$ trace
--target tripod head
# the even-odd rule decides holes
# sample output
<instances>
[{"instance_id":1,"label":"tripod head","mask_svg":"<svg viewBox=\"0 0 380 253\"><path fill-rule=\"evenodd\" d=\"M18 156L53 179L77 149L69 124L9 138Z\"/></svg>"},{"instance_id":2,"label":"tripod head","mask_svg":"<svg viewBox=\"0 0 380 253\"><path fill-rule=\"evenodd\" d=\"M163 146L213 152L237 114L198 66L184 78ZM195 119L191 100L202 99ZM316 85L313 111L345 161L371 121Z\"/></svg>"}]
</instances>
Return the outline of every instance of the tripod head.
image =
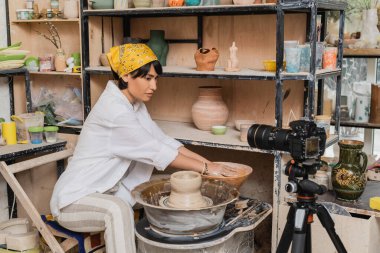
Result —
<instances>
[{"instance_id":1,"label":"tripod head","mask_svg":"<svg viewBox=\"0 0 380 253\"><path fill-rule=\"evenodd\" d=\"M308 177L309 174L314 175L321 165L321 160L318 158L306 159L308 160L298 161L293 159L288 162L285 168L285 173L288 177L288 182L285 186L285 190L290 193L297 193L299 197L315 197L316 194L320 195L326 192L327 188L314 182L309 180ZM301 177L303 179L297 179Z\"/></svg>"}]
</instances>

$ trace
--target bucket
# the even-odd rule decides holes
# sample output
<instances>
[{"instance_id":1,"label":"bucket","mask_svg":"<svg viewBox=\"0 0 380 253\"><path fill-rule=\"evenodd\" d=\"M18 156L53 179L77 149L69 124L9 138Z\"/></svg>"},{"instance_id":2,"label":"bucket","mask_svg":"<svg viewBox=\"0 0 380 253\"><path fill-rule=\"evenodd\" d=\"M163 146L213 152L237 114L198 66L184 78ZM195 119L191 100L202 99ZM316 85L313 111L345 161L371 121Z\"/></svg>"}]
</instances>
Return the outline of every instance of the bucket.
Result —
<instances>
[{"instance_id":1,"label":"bucket","mask_svg":"<svg viewBox=\"0 0 380 253\"><path fill-rule=\"evenodd\" d=\"M44 113L42 112L38 112L38 111L34 113L28 113L17 115L12 115L10 118L16 122L17 134L17 139L19 143L25 143L23 144L29 143L30 139L29 133L28 131L29 127L43 127L44 125Z\"/></svg>"}]
</instances>

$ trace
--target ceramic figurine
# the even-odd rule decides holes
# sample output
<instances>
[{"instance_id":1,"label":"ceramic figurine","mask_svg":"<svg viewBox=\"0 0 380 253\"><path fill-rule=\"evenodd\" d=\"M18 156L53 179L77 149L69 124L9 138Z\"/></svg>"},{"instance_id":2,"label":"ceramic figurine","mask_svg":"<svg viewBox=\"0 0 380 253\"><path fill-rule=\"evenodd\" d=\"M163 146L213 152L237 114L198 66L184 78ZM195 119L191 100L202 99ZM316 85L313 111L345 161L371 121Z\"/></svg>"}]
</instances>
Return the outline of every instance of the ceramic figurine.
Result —
<instances>
[{"instance_id":1,"label":"ceramic figurine","mask_svg":"<svg viewBox=\"0 0 380 253\"><path fill-rule=\"evenodd\" d=\"M219 51L215 48L209 49L201 48L196 51L196 52L194 56L196 63L197 67L196 70L201 71L214 71L216 62L217 62L219 55Z\"/></svg>"},{"instance_id":2,"label":"ceramic figurine","mask_svg":"<svg viewBox=\"0 0 380 253\"><path fill-rule=\"evenodd\" d=\"M234 72L241 70L238 67L239 61L237 57L237 53L238 49L235 44L235 42L233 42L231 47L229 48L230 54L230 59L229 57L227 68L226 66L225 71Z\"/></svg>"}]
</instances>

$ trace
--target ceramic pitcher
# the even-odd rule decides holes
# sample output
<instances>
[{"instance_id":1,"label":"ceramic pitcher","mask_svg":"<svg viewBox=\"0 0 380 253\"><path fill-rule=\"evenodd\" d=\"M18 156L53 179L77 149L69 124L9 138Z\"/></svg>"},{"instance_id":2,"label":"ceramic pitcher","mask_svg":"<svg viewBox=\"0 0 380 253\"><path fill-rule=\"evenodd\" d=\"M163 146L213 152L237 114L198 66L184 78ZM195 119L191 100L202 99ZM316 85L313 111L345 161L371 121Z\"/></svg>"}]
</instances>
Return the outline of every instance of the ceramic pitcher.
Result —
<instances>
[{"instance_id":1,"label":"ceramic pitcher","mask_svg":"<svg viewBox=\"0 0 380 253\"><path fill-rule=\"evenodd\" d=\"M367 156L362 150L364 143L360 141L350 140L343 140L338 143L340 148L339 161L333 168L332 173L332 184L337 198L342 200L349 201L357 200L361 195L365 189L366 183ZM362 163L360 162L362 157Z\"/></svg>"}]
</instances>

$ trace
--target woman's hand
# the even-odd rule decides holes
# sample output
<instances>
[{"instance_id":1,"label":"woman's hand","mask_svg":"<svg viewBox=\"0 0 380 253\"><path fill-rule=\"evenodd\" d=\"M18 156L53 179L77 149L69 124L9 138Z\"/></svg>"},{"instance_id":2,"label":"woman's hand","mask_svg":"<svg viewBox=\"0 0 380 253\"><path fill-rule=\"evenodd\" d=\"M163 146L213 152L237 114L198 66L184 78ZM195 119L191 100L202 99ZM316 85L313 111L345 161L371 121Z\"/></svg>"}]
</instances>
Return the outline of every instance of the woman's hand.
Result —
<instances>
[{"instance_id":1,"label":"woman's hand","mask_svg":"<svg viewBox=\"0 0 380 253\"><path fill-rule=\"evenodd\" d=\"M207 175L218 176L222 176L226 177L235 176L237 173L237 169L229 167L225 165L220 164L210 162L212 163L207 163L208 168Z\"/></svg>"}]
</instances>

